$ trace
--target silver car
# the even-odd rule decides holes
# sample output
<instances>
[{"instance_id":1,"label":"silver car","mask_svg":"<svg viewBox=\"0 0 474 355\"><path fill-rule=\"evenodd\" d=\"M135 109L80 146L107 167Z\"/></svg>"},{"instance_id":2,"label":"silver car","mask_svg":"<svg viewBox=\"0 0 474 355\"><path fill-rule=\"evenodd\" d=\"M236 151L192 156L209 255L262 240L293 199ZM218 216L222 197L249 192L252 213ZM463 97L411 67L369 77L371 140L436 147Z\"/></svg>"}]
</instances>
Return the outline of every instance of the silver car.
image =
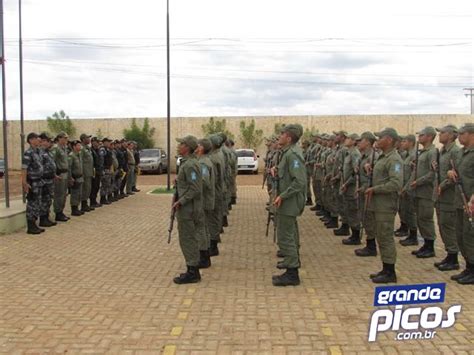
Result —
<instances>
[{"instance_id":1,"label":"silver car","mask_svg":"<svg viewBox=\"0 0 474 355\"><path fill-rule=\"evenodd\" d=\"M168 166L167 165L167 156L166 151L160 148L153 148L151 149L144 149L140 151L140 160L139 167L142 173L146 173L147 172L160 174L167 171Z\"/></svg>"}]
</instances>

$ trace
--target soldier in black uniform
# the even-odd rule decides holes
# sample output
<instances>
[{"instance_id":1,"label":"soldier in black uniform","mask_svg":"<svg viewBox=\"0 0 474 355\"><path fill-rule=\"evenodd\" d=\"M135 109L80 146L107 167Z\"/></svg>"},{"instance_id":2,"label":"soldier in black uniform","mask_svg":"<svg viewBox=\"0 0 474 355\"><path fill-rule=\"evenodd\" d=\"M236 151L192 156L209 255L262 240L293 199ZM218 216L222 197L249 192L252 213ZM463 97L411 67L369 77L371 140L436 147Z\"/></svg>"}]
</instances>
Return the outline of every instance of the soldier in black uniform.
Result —
<instances>
[{"instance_id":1,"label":"soldier in black uniform","mask_svg":"<svg viewBox=\"0 0 474 355\"><path fill-rule=\"evenodd\" d=\"M52 202L54 195L54 180L58 178L56 174L56 165L51 153L50 150L52 146L52 140L46 132L44 132L39 135L41 142L42 149L40 150L42 159L43 169L43 174L42 178L44 183L41 195L41 210L39 227L48 227L55 226L57 223L50 220L49 215Z\"/></svg>"},{"instance_id":2,"label":"soldier in black uniform","mask_svg":"<svg viewBox=\"0 0 474 355\"><path fill-rule=\"evenodd\" d=\"M112 154L110 150L110 144L111 140L107 138L102 139L103 146L99 150L99 156L101 156L103 160L103 174L101 178L100 197L101 195L100 203L103 205L108 205L112 203L108 198L109 194L111 194L112 165L113 163L112 158Z\"/></svg>"},{"instance_id":3,"label":"soldier in black uniform","mask_svg":"<svg viewBox=\"0 0 474 355\"><path fill-rule=\"evenodd\" d=\"M91 207L97 208L103 206L97 202L97 196L99 192L100 188L100 183L104 168L103 169L104 164L103 157L99 153L100 146L99 141L96 136L91 139L92 148L91 151L93 156L94 168L94 172L92 182L90 199L90 203Z\"/></svg>"},{"instance_id":4,"label":"soldier in black uniform","mask_svg":"<svg viewBox=\"0 0 474 355\"><path fill-rule=\"evenodd\" d=\"M40 216L41 210L40 206L41 202L41 195L43 186L43 182L42 178L43 174L43 167L40 149L40 144L41 142L38 135L32 132L27 137L27 141L31 146L24 152L22 163L22 186L24 191L27 195L26 218L27 218L27 234L39 234L45 230L37 226L36 221Z\"/></svg>"}]
</instances>

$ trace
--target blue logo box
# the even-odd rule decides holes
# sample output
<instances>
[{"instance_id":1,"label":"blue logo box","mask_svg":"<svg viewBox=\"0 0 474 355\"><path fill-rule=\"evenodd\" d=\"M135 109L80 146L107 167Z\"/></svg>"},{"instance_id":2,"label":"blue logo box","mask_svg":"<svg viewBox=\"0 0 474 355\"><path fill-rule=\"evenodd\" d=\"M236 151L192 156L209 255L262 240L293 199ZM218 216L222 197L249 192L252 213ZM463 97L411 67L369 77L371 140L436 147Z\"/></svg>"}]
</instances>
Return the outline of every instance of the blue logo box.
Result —
<instances>
[{"instance_id":1,"label":"blue logo box","mask_svg":"<svg viewBox=\"0 0 474 355\"><path fill-rule=\"evenodd\" d=\"M378 307L383 306L393 306L400 305L419 304L444 303L445 297L446 283L436 283L432 284L424 284L392 286L375 287L374 306Z\"/></svg>"}]
</instances>

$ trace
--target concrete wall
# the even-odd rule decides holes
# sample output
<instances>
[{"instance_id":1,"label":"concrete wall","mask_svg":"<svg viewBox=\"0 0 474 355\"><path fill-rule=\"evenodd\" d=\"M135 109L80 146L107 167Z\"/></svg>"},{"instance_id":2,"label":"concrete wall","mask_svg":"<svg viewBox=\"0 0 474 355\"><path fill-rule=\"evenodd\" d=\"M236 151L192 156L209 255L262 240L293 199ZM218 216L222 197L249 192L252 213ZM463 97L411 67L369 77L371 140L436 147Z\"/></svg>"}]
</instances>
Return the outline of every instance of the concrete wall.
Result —
<instances>
[{"instance_id":1,"label":"concrete wall","mask_svg":"<svg viewBox=\"0 0 474 355\"><path fill-rule=\"evenodd\" d=\"M428 125L439 127L448 123L458 125L474 121L474 115L442 115L350 115L328 116L272 116L250 117L216 117L216 119L226 118L227 127L237 138L236 145L240 148L239 135L239 123L243 120L249 122L255 118L257 128L262 129L265 135L269 135L273 133L275 123L299 123L308 128L315 127L320 133L343 129L351 133L361 133L368 130L373 131L379 130L384 127L394 127L402 134L412 133ZM100 128L102 135L111 138L120 138L124 129L129 128L132 118L122 119L78 119L73 121L77 129L78 135L83 132L95 135ZM171 119L171 154L173 163L176 149L175 138L191 134L199 137L203 135L201 126L209 121L209 117L199 117L193 118L177 117ZM10 169L19 169L21 160L20 153L20 121L8 121L8 144ZM156 128L154 139L157 147L166 148L166 118L150 118L150 125ZM46 120L31 120L25 122L25 135L32 131L39 132L47 130ZM262 157L264 153L264 145L258 149L258 153ZM143 125L144 118L136 118L139 126ZM0 145L0 156L3 157L3 141ZM0 136L0 141L4 140Z\"/></svg>"}]
</instances>

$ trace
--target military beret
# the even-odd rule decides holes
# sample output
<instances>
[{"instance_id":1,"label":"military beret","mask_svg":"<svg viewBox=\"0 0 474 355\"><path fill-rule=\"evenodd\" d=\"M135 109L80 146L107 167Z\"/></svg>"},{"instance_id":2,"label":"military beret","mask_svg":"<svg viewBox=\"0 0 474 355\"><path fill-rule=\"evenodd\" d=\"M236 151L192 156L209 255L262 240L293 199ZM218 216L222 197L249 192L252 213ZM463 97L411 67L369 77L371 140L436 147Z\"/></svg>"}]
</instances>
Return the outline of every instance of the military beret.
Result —
<instances>
[{"instance_id":1,"label":"military beret","mask_svg":"<svg viewBox=\"0 0 474 355\"><path fill-rule=\"evenodd\" d=\"M388 136L396 140L399 140L400 138L400 137L397 132L394 128L385 128L378 132L374 133L375 135L376 136L382 138L380 137Z\"/></svg>"},{"instance_id":2,"label":"military beret","mask_svg":"<svg viewBox=\"0 0 474 355\"><path fill-rule=\"evenodd\" d=\"M468 133L474 133L474 123L466 123L462 126L461 126L459 130L458 129L459 134Z\"/></svg>"},{"instance_id":3,"label":"military beret","mask_svg":"<svg viewBox=\"0 0 474 355\"><path fill-rule=\"evenodd\" d=\"M442 133L448 132L449 133L457 133L458 130L457 127L451 124L449 124L445 126L440 128L436 128L436 131Z\"/></svg>"},{"instance_id":4,"label":"military beret","mask_svg":"<svg viewBox=\"0 0 474 355\"><path fill-rule=\"evenodd\" d=\"M355 133L352 133L354 134L350 134L349 136L346 137L355 141L359 141L361 139L359 135Z\"/></svg>"},{"instance_id":5,"label":"military beret","mask_svg":"<svg viewBox=\"0 0 474 355\"><path fill-rule=\"evenodd\" d=\"M333 131L334 135L341 135L347 137L348 135L347 131L341 130L339 131Z\"/></svg>"},{"instance_id":6,"label":"military beret","mask_svg":"<svg viewBox=\"0 0 474 355\"><path fill-rule=\"evenodd\" d=\"M185 144L187 146L193 151L197 148L198 144L198 142L197 138L191 135L189 135L182 138L176 138L177 142Z\"/></svg>"},{"instance_id":7,"label":"military beret","mask_svg":"<svg viewBox=\"0 0 474 355\"><path fill-rule=\"evenodd\" d=\"M214 134L210 136L209 139L212 144L213 145L219 147L222 145L223 141L220 135L216 134Z\"/></svg>"},{"instance_id":8,"label":"military beret","mask_svg":"<svg viewBox=\"0 0 474 355\"><path fill-rule=\"evenodd\" d=\"M361 139L366 139L370 141L375 141L377 139L375 135L371 132L370 131L366 131L361 134Z\"/></svg>"},{"instance_id":9,"label":"military beret","mask_svg":"<svg viewBox=\"0 0 474 355\"><path fill-rule=\"evenodd\" d=\"M299 124L288 124L281 128L281 133L285 133L287 132L292 134L296 136L297 140L298 139L303 135L303 127Z\"/></svg>"},{"instance_id":10,"label":"military beret","mask_svg":"<svg viewBox=\"0 0 474 355\"><path fill-rule=\"evenodd\" d=\"M410 141L414 143L416 142L416 136L412 134L409 134L407 135L399 137L403 140Z\"/></svg>"},{"instance_id":11,"label":"military beret","mask_svg":"<svg viewBox=\"0 0 474 355\"><path fill-rule=\"evenodd\" d=\"M80 139L81 141L87 138L91 138L93 136L83 133L80 135Z\"/></svg>"},{"instance_id":12,"label":"military beret","mask_svg":"<svg viewBox=\"0 0 474 355\"><path fill-rule=\"evenodd\" d=\"M202 146L206 151L208 151L212 149L212 145L211 141L208 138L198 139L198 144Z\"/></svg>"},{"instance_id":13,"label":"military beret","mask_svg":"<svg viewBox=\"0 0 474 355\"><path fill-rule=\"evenodd\" d=\"M435 136L437 135L436 130L435 128L431 126L427 126L420 131L415 134L422 135L430 135Z\"/></svg>"},{"instance_id":14,"label":"military beret","mask_svg":"<svg viewBox=\"0 0 474 355\"><path fill-rule=\"evenodd\" d=\"M46 132L42 132L38 137L43 140L47 140L51 141L52 139L52 137Z\"/></svg>"}]
</instances>

